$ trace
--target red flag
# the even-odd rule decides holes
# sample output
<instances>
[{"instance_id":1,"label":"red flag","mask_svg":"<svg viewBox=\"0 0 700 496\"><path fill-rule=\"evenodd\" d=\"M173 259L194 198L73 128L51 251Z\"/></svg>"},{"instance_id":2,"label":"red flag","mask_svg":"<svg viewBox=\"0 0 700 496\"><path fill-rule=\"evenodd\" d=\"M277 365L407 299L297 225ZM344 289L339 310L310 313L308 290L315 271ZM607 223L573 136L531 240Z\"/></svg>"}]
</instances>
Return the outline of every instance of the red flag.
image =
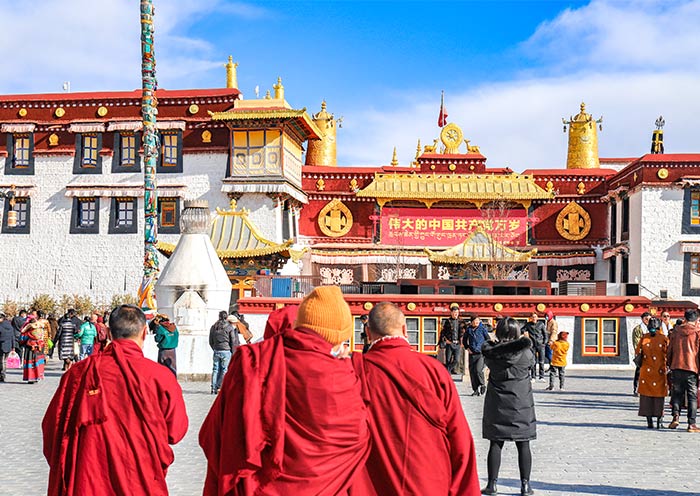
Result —
<instances>
[{"instance_id":1,"label":"red flag","mask_svg":"<svg viewBox=\"0 0 700 496\"><path fill-rule=\"evenodd\" d=\"M440 111L438 119L438 125L439 127L443 127L447 124L447 120L448 114L444 106L444 92L443 90L441 97L441 102Z\"/></svg>"}]
</instances>

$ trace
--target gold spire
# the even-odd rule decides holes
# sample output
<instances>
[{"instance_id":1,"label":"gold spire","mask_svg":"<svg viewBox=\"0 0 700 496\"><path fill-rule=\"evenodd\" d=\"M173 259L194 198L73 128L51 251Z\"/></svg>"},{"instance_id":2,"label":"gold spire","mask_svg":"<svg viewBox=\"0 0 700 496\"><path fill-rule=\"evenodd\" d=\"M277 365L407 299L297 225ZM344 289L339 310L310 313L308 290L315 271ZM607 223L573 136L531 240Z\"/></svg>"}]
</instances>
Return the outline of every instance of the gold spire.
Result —
<instances>
[{"instance_id":1,"label":"gold spire","mask_svg":"<svg viewBox=\"0 0 700 496\"><path fill-rule=\"evenodd\" d=\"M412 165L417 166L418 164L418 158L420 157L421 153L421 142L419 138L417 142L416 154L413 161Z\"/></svg>"},{"instance_id":2,"label":"gold spire","mask_svg":"<svg viewBox=\"0 0 700 496\"><path fill-rule=\"evenodd\" d=\"M397 155L397 149L398 148L394 147L393 152L393 154L391 162L391 166L398 166L399 164L398 158Z\"/></svg>"},{"instance_id":3,"label":"gold spire","mask_svg":"<svg viewBox=\"0 0 700 496\"><path fill-rule=\"evenodd\" d=\"M273 85L274 93L275 94L274 98L277 99L284 99L284 87L282 83L281 77L278 77L277 84Z\"/></svg>"},{"instance_id":4,"label":"gold spire","mask_svg":"<svg viewBox=\"0 0 700 496\"><path fill-rule=\"evenodd\" d=\"M562 119L564 126L564 132L569 129L567 161L567 169L585 169L600 168L598 151L597 126L602 130L602 116L599 120L594 120L591 114L586 113L585 103L580 103L580 113L568 120Z\"/></svg>"},{"instance_id":5,"label":"gold spire","mask_svg":"<svg viewBox=\"0 0 700 496\"><path fill-rule=\"evenodd\" d=\"M271 95L270 90L267 90L266 92L265 99L271 99Z\"/></svg>"},{"instance_id":6,"label":"gold spire","mask_svg":"<svg viewBox=\"0 0 700 496\"><path fill-rule=\"evenodd\" d=\"M229 55L227 64L225 64L226 72L226 88L231 88L238 89L237 71L238 63L234 63L231 55Z\"/></svg>"}]
</instances>

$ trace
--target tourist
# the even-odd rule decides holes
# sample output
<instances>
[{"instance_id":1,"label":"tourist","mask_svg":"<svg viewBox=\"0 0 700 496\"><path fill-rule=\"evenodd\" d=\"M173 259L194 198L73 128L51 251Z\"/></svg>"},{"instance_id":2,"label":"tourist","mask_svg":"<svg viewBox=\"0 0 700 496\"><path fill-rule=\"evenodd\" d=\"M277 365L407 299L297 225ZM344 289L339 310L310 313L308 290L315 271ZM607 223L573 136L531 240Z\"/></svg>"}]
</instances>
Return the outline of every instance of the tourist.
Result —
<instances>
[{"instance_id":1,"label":"tourist","mask_svg":"<svg viewBox=\"0 0 700 496\"><path fill-rule=\"evenodd\" d=\"M56 337L58 329L58 322L54 314L49 314L46 320L47 320L49 327L49 336L48 357L53 358L54 351L56 347Z\"/></svg>"},{"instance_id":2,"label":"tourist","mask_svg":"<svg viewBox=\"0 0 700 496\"><path fill-rule=\"evenodd\" d=\"M698 327L698 311L694 309L685 310L685 323L675 328L669 341L667 356L667 363L672 372L673 380L673 386L671 402L673 419L669 425L669 429L676 429L679 424L681 404L685 397L687 404L688 432L700 432L696 424L698 372L700 368L700 331Z\"/></svg>"},{"instance_id":3,"label":"tourist","mask_svg":"<svg viewBox=\"0 0 700 496\"><path fill-rule=\"evenodd\" d=\"M14 331L11 323L3 312L0 312L0 382L5 382L6 377L7 361L8 356L16 347Z\"/></svg>"},{"instance_id":4,"label":"tourist","mask_svg":"<svg viewBox=\"0 0 700 496\"><path fill-rule=\"evenodd\" d=\"M463 344L468 353L468 367L471 385L473 391L472 396L479 396L485 393L486 390L484 372L484 362L481 350L483 343L489 340L489 336L488 331L478 316L472 316L470 324L467 327L463 336Z\"/></svg>"},{"instance_id":5,"label":"tourist","mask_svg":"<svg viewBox=\"0 0 700 496\"><path fill-rule=\"evenodd\" d=\"M97 330L95 325L96 321L96 317L93 315L90 317L85 316L83 324L81 324L75 337L80 340L80 361L92 355L94 349L94 345L97 334Z\"/></svg>"},{"instance_id":6,"label":"tourist","mask_svg":"<svg viewBox=\"0 0 700 496\"><path fill-rule=\"evenodd\" d=\"M550 391L554 389L555 377L559 377L559 386L560 390L564 390L565 380L565 368L567 365L567 354L570 346L567 340L569 333L564 331L558 333L557 339L551 344L552 354L551 363L549 371L549 385L546 389Z\"/></svg>"},{"instance_id":7,"label":"tourist","mask_svg":"<svg viewBox=\"0 0 700 496\"><path fill-rule=\"evenodd\" d=\"M26 319L25 324L21 332L20 341L23 351L23 380L31 384L44 379L45 355L45 349L47 336L47 332L43 324L36 319L33 315L29 314Z\"/></svg>"},{"instance_id":8,"label":"tourist","mask_svg":"<svg viewBox=\"0 0 700 496\"><path fill-rule=\"evenodd\" d=\"M179 332L176 325L170 321L167 315L162 314L158 314L153 320L151 324L158 350L157 362L169 368L177 377L177 360L176 349L178 345L179 337Z\"/></svg>"},{"instance_id":9,"label":"tourist","mask_svg":"<svg viewBox=\"0 0 700 496\"><path fill-rule=\"evenodd\" d=\"M362 327L362 331L360 335L363 344L363 348L362 353L366 353L369 347L370 343L369 335L367 331L368 325L368 314L363 314L360 318L361 323Z\"/></svg>"},{"instance_id":10,"label":"tourist","mask_svg":"<svg viewBox=\"0 0 700 496\"><path fill-rule=\"evenodd\" d=\"M530 369L533 358L530 338L522 336L517 320L507 317L499 321L496 330L497 343L487 342L481 347L486 365L490 370L484 408L482 427L483 437L491 442L487 460L488 484L481 492L488 495L496 495L498 474L500 469L501 453L505 441L514 441L518 451L518 460L521 483L521 496L534 494L529 481L531 472L532 458L529 442L536 438L536 422L534 402L530 380Z\"/></svg>"},{"instance_id":11,"label":"tourist","mask_svg":"<svg viewBox=\"0 0 700 496\"><path fill-rule=\"evenodd\" d=\"M238 334L238 330L226 319L229 317L226 311L221 311L219 314L219 320L211 326L209 336L209 344L213 351L213 365L211 383L211 394L217 394L227 370L232 355L240 344Z\"/></svg>"},{"instance_id":12,"label":"tourist","mask_svg":"<svg viewBox=\"0 0 700 496\"><path fill-rule=\"evenodd\" d=\"M351 338L354 327L350 310L338 286L320 286L306 296L299 307L294 329L287 329L257 343L240 347L233 357L221 389L200 431L199 440L208 461L204 495L248 495L257 494L280 495L305 494L332 495L344 494L359 476L369 452L369 430L367 412L361 397L360 385L351 363L346 357L349 350L344 342Z\"/></svg>"},{"instance_id":13,"label":"tourist","mask_svg":"<svg viewBox=\"0 0 700 496\"><path fill-rule=\"evenodd\" d=\"M459 356L461 349L461 343L465 325L464 321L459 317L460 311L459 306L454 302L450 307L450 318L443 320L442 329L440 336L440 340L445 350L445 365L450 374L456 373L459 362Z\"/></svg>"},{"instance_id":14,"label":"tourist","mask_svg":"<svg viewBox=\"0 0 700 496\"><path fill-rule=\"evenodd\" d=\"M443 366L428 356L413 351L406 337L406 326L404 314L392 303L380 302L370 311L368 331L371 342L367 353L353 355L354 365L364 385L371 421L372 448L366 465L370 483L360 494L468 495L478 494L479 488L473 439L461 405L456 387Z\"/></svg>"},{"instance_id":15,"label":"tourist","mask_svg":"<svg viewBox=\"0 0 700 496\"><path fill-rule=\"evenodd\" d=\"M55 346L58 348L59 359L64 361L62 370L67 371L77 359L75 347L76 341L74 335L76 334L75 317L75 310L69 309L63 317L59 320Z\"/></svg>"},{"instance_id":16,"label":"tourist","mask_svg":"<svg viewBox=\"0 0 700 496\"><path fill-rule=\"evenodd\" d=\"M545 313L546 331L547 341L545 349L545 357L546 363L551 365L551 361L553 353L551 347L551 346L558 338L559 331L558 330L558 324L555 316L552 310L548 309Z\"/></svg>"},{"instance_id":17,"label":"tourist","mask_svg":"<svg viewBox=\"0 0 700 496\"><path fill-rule=\"evenodd\" d=\"M108 333L108 329L104 322L103 317L100 315L95 314L95 327L97 332L94 346L93 353L96 353L102 350L108 344L109 338Z\"/></svg>"},{"instance_id":18,"label":"tourist","mask_svg":"<svg viewBox=\"0 0 700 496\"><path fill-rule=\"evenodd\" d=\"M635 326L632 332L632 341L633 349L636 350L639 343L643 335L648 332L647 327L648 322L651 317L651 313L644 311L640 317L641 321L637 326ZM638 388L640 373L640 367L635 366L635 371L633 383L633 395L638 397Z\"/></svg>"},{"instance_id":19,"label":"tourist","mask_svg":"<svg viewBox=\"0 0 700 496\"><path fill-rule=\"evenodd\" d=\"M523 327L522 331L527 333L532 343L534 355L533 362L531 369L531 377L533 381L536 377L539 382L544 382L545 345L548 339L545 326L539 319L537 312L533 312L529 315L528 320Z\"/></svg>"},{"instance_id":20,"label":"tourist","mask_svg":"<svg viewBox=\"0 0 700 496\"><path fill-rule=\"evenodd\" d=\"M663 311L661 314L661 326L659 332L669 337L670 333L673 328L673 324L671 321L670 313L667 311Z\"/></svg>"},{"instance_id":21,"label":"tourist","mask_svg":"<svg viewBox=\"0 0 700 496\"><path fill-rule=\"evenodd\" d=\"M167 495L166 473L175 458L171 446L180 441L187 432L188 422L182 391L175 377L163 367L143 356L142 347L148 330L145 315L137 306L121 305L109 316L113 340L105 350L75 365L64 374L43 419L43 452L50 468L48 494L69 496L113 494L137 496Z\"/></svg>"},{"instance_id":22,"label":"tourist","mask_svg":"<svg viewBox=\"0 0 700 496\"><path fill-rule=\"evenodd\" d=\"M661 429L664 406L664 401L667 391L666 376L667 366L666 359L668 347L668 338L660 331L661 321L657 318L650 318L647 323L648 333L644 334L635 349L635 355L642 355L640 370L640 382L638 392L640 396L638 415L647 418L647 427L650 429L654 428L654 416L656 420L656 428Z\"/></svg>"}]
</instances>

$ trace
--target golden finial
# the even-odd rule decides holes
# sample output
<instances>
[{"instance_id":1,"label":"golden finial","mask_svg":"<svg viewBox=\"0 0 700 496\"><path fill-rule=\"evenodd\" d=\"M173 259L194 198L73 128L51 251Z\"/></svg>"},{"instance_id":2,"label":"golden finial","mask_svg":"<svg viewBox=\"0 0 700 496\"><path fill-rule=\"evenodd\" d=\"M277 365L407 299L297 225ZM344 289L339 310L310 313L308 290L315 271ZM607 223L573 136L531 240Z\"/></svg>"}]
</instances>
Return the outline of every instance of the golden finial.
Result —
<instances>
[{"instance_id":1,"label":"golden finial","mask_svg":"<svg viewBox=\"0 0 700 496\"><path fill-rule=\"evenodd\" d=\"M323 191L325 188L325 181L321 178L320 177L316 183L316 187L318 191Z\"/></svg>"},{"instance_id":2,"label":"golden finial","mask_svg":"<svg viewBox=\"0 0 700 496\"><path fill-rule=\"evenodd\" d=\"M231 55L229 55L227 64L225 64L226 72L226 88L231 88L238 89L237 72L238 62L234 63Z\"/></svg>"},{"instance_id":3,"label":"golden finial","mask_svg":"<svg viewBox=\"0 0 700 496\"><path fill-rule=\"evenodd\" d=\"M577 191L579 195L583 195L585 193L586 189L586 187L584 183L583 182L579 182L579 183L577 186Z\"/></svg>"},{"instance_id":4,"label":"golden finial","mask_svg":"<svg viewBox=\"0 0 700 496\"><path fill-rule=\"evenodd\" d=\"M393 152L391 163L392 166L398 166L399 164L398 158L397 155L397 149L398 148L394 147Z\"/></svg>"},{"instance_id":5,"label":"golden finial","mask_svg":"<svg viewBox=\"0 0 700 496\"><path fill-rule=\"evenodd\" d=\"M273 87L275 94L275 99L284 99L284 87L282 83L281 77L278 77L277 84L273 85Z\"/></svg>"},{"instance_id":6,"label":"golden finial","mask_svg":"<svg viewBox=\"0 0 700 496\"><path fill-rule=\"evenodd\" d=\"M230 200L230 211L235 211L236 209L237 203L236 199L232 198Z\"/></svg>"},{"instance_id":7,"label":"golden finial","mask_svg":"<svg viewBox=\"0 0 700 496\"><path fill-rule=\"evenodd\" d=\"M265 99L271 99L271 95L270 90L267 90L266 92Z\"/></svg>"},{"instance_id":8,"label":"golden finial","mask_svg":"<svg viewBox=\"0 0 700 496\"><path fill-rule=\"evenodd\" d=\"M327 104L325 100L323 100L321 105L321 109L322 111L326 111L327 109Z\"/></svg>"}]
</instances>

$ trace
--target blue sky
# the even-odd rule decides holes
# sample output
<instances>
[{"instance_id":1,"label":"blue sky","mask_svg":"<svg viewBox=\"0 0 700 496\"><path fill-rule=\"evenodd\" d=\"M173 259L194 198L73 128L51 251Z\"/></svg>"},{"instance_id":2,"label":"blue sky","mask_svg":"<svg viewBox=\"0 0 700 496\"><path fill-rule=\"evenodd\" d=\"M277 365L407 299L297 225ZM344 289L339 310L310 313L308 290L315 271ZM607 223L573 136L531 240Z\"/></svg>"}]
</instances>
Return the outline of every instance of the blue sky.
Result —
<instances>
[{"instance_id":1,"label":"blue sky","mask_svg":"<svg viewBox=\"0 0 700 496\"><path fill-rule=\"evenodd\" d=\"M440 94L444 88L449 121L459 124L473 144L478 144L492 166L509 166L518 171L528 168L559 168L565 165L566 137L561 130L561 118L575 114L583 100L595 117L605 116L600 141L600 156L640 156L648 150L653 121L662 113L666 119L666 152L700 152L695 121L700 95L700 0L692 0L385 2L314 1L236 2L221 0L156 0L156 50L161 88L221 87L225 81L223 64L230 53L239 64L239 85L246 98L254 98L254 87L259 84L262 96L281 75L291 106L317 111L323 98L344 123L337 139L340 165L387 165L395 145L404 165L414 157L417 139L429 144L439 133L436 123ZM0 0L1 45L5 47L5 70L0 82L0 93L59 92L63 81L69 80L73 91L134 89L140 86L138 1L134 0L40 0L29 2Z\"/></svg>"}]
</instances>

